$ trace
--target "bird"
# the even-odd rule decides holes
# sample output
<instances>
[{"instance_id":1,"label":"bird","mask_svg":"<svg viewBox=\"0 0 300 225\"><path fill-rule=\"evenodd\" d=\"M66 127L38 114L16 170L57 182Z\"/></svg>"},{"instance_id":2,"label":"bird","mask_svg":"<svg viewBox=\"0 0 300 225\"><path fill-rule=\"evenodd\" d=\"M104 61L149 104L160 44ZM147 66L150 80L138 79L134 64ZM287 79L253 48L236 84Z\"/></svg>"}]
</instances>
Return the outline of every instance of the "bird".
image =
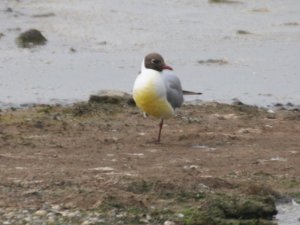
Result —
<instances>
[{"instance_id":1,"label":"bird","mask_svg":"<svg viewBox=\"0 0 300 225\"><path fill-rule=\"evenodd\" d=\"M138 75L134 83L133 88L133 98L138 108L142 111L148 115L153 116L160 119L158 135L155 143L160 143L161 139L161 133L164 121L166 119L170 118L175 115L175 110L182 105L184 100L183 95L185 94L194 95L198 95L203 93L197 92L186 91L182 90L182 86L180 80L173 72L173 68L166 64L164 59L159 53L153 52L155 53L150 53L145 56L142 62L141 71Z\"/></svg>"}]
</instances>

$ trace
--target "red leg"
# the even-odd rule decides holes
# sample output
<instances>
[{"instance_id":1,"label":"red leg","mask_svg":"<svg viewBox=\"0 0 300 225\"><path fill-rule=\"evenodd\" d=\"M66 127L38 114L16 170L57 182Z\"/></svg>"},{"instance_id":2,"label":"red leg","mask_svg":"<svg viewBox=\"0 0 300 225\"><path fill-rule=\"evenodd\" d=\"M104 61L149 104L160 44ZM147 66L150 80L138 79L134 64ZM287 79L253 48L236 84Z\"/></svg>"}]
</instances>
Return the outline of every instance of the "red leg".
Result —
<instances>
[{"instance_id":1,"label":"red leg","mask_svg":"<svg viewBox=\"0 0 300 225\"><path fill-rule=\"evenodd\" d=\"M159 124L159 131L158 136L157 143L160 143L161 129L162 131L163 123L163 119L161 119L161 122Z\"/></svg>"}]
</instances>

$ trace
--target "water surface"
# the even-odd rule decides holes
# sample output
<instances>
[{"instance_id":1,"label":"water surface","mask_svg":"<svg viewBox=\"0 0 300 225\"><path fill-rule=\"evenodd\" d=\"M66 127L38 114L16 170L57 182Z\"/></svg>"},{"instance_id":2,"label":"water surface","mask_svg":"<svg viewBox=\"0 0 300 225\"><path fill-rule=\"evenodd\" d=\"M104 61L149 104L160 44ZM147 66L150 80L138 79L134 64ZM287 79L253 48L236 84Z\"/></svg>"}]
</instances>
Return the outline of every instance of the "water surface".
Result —
<instances>
[{"instance_id":1,"label":"water surface","mask_svg":"<svg viewBox=\"0 0 300 225\"><path fill-rule=\"evenodd\" d=\"M33 0L20 1L12 0L2 0L0 6L0 32L5 35L0 40L0 105L20 104L30 102L40 103L69 102L87 99L90 94L101 89L116 89L130 92L144 55L153 51L159 51L166 59L167 63L173 66L185 89L204 92L200 100L231 102L234 97L248 104L267 106L278 102L300 104L300 68L299 63L300 51L300 1L290 0L264 0L243 1L237 4L210 4L207 0L197 1L192 0L174 1L119 0L105 1L92 0L88 1L74 0L70 1L52 0L45 1ZM47 45L33 49L19 49L13 41L20 32L31 28L40 29L48 41ZM225 65L211 64L199 64L198 60L223 59L229 62ZM238 34L237 30L244 30L252 34ZM52 13L52 16L40 17L35 16ZM77 51L70 51L70 47Z\"/></svg>"}]
</instances>

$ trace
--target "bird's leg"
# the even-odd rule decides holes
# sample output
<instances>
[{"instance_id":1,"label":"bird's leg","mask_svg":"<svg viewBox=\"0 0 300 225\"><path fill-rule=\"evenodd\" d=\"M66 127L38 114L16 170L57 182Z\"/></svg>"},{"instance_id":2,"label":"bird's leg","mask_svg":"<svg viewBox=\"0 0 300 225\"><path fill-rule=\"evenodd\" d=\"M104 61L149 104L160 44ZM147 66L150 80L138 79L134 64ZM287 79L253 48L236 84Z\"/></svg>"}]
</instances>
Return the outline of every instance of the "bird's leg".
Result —
<instances>
[{"instance_id":1,"label":"bird's leg","mask_svg":"<svg viewBox=\"0 0 300 225\"><path fill-rule=\"evenodd\" d=\"M161 129L162 131L163 123L163 119L161 119L161 122L159 124L159 131L158 136L157 143L160 143Z\"/></svg>"}]
</instances>

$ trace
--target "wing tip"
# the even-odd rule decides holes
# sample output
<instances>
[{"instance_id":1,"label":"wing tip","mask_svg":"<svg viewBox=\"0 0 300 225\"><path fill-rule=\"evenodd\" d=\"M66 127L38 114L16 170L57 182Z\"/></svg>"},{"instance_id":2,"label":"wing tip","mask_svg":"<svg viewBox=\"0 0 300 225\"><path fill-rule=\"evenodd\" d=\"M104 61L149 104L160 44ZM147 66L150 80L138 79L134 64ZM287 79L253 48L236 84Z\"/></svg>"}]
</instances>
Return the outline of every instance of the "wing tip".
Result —
<instances>
[{"instance_id":1,"label":"wing tip","mask_svg":"<svg viewBox=\"0 0 300 225\"><path fill-rule=\"evenodd\" d=\"M183 91L183 95L202 95L202 93L200 92L196 92L183 90L182 93Z\"/></svg>"}]
</instances>

